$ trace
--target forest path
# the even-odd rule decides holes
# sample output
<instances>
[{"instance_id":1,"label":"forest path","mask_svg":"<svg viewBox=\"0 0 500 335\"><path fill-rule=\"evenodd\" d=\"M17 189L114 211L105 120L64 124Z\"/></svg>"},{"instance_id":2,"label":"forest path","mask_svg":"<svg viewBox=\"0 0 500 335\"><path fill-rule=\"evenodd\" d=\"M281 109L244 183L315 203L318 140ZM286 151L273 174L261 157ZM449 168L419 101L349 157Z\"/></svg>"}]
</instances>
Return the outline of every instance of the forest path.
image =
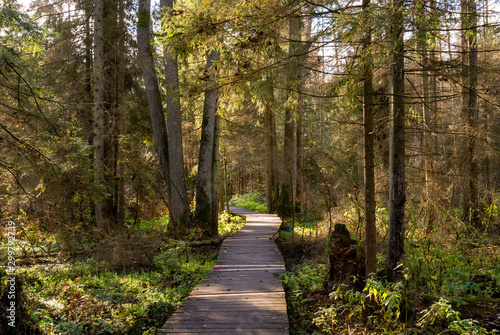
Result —
<instances>
[{"instance_id":1,"label":"forest path","mask_svg":"<svg viewBox=\"0 0 500 335\"><path fill-rule=\"evenodd\" d=\"M246 216L246 224L234 235L223 242L219 254L218 259L211 273L194 288L190 296L167 321L158 334L216 334L220 335L249 334L270 334L274 335L289 334L288 327L288 320L285 296L280 277L285 270L283 258L273 240L273 236L277 232L281 222L280 218L275 215L256 213L239 207L229 207L232 213Z\"/></svg>"}]
</instances>

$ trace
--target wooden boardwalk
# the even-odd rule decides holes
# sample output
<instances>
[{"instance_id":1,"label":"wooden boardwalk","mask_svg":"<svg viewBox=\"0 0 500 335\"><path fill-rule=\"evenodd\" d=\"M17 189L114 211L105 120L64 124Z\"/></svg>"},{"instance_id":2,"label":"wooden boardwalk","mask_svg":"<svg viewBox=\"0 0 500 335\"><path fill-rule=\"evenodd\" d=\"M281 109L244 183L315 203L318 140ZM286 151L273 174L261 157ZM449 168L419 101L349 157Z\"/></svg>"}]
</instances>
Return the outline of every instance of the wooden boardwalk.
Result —
<instances>
[{"instance_id":1,"label":"wooden boardwalk","mask_svg":"<svg viewBox=\"0 0 500 335\"><path fill-rule=\"evenodd\" d=\"M190 296L170 318L157 334L216 334L220 335L251 334L268 334L272 335L289 334L287 312L284 292L282 286L280 276L285 270L283 259L277 247L272 238L279 228L281 221L276 215L262 214L255 213L241 208L232 207L231 211L236 214L245 215L247 219L247 224L234 235L223 242L216 265L210 274L195 287Z\"/></svg>"}]
</instances>

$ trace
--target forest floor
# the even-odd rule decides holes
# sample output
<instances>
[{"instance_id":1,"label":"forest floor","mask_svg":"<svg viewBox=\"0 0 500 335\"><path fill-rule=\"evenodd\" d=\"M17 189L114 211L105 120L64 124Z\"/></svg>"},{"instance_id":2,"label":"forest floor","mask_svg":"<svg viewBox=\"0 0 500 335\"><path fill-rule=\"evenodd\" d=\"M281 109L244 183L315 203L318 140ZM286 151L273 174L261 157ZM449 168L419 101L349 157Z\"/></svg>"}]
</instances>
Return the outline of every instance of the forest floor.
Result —
<instances>
[{"instance_id":1,"label":"forest floor","mask_svg":"<svg viewBox=\"0 0 500 335\"><path fill-rule=\"evenodd\" d=\"M293 220L284 220L278 244L285 260L286 272L282 277L286 295L291 334L460 334L475 335L498 334L500 327L500 231L486 230L472 232L457 220L441 222L441 228L426 236L422 218L416 215L409 218L402 281L387 283L381 271L376 278L359 279L357 288L339 285L332 291L325 290L327 233L333 222L345 222L355 241L359 241L363 231L362 221L356 209L342 204L327 217L299 215ZM219 244L198 245L203 232L193 229L185 240L169 239L165 233L167 222L164 218L135 221L129 235L98 239L82 231L45 232L35 223L18 228L16 256L18 280L16 287L17 301L21 302L25 334L131 334L151 335L156 333L197 283L210 272L216 261ZM377 210L379 222L378 268L383 269L385 261L384 225L387 211L381 206ZM223 214L220 219L220 234L224 236L232 234L244 223L241 217ZM1 308L8 308L7 272L5 267L0 267ZM251 204L252 210L263 209L258 196L236 199ZM0 260L6 265L7 240L0 235ZM5 324L6 313L0 313L0 327ZM0 334L10 334L4 329L0 328Z\"/></svg>"},{"instance_id":2,"label":"forest floor","mask_svg":"<svg viewBox=\"0 0 500 335\"><path fill-rule=\"evenodd\" d=\"M297 228L293 242L288 234L277 241L284 258L287 270L284 282L287 297L291 334L495 334L500 332L500 284L492 278L493 271L498 274L498 262L485 266L482 271L470 275L467 282L462 282L464 274L456 277L456 291L451 297L448 290L440 286L453 285L453 275L448 279L447 261L456 261L456 271L470 272L477 259L472 255L477 255L485 250L483 262L488 261L486 254L491 255L490 261L498 260L500 243L491 239L474 244L474 251L458 255L454 249L440 249L443 260L441 264L441 273L432 273L432 269L421 269L423 277L428 270L430 278L441 277L421 288L404 281L395 285L385 282L381 272L377 281L371 282L372 290L366 284L366 280L360 279L364 282L361 290L342 286L332 293L325 288L324 282L326 277L326 238L313 239L309 236L301 235L301 229ZM446 260L445 253L451 253L450 260ZM422 278L415 278L415 282L421 282ZM494 269L489 274L487 268ZM424 258L429 255L419 255ZM415 253L420 251L411 249ZM465 269L467 263L470 267Z\"/></svg>"},{"instance_id":3,"label":"forest floor","mask_svg":"<svg viewBox=\"0 0 500 335\"><path fill-rule=\"evenodd\" d=\"M220 238L213 242L199 240L202 232L193 230L186 240L171 239L165 233L166 221L145 220L133 228L128 236L111 236L98 240L82 240L75 236L63 240L61 236L37 231L38 242L19 238L16 258L17 264L16 299L19 303L16 328L8 327L5 313L0 313L0 335L16 334L17 329L22 334L60 334L83 335L106 334L151 335L157 332L199 281L211 271L216 261L221 240L237 231L244 223L244 218L223 214L220 219ZM7 310L9 303L6 283L10 275L0 266L0 309ZM60 243L50 243L56 237ZM24 231L23 235L30 236L30 231ZM4 249L0 243L0 251Z\"/></svg>"}]
</instances>

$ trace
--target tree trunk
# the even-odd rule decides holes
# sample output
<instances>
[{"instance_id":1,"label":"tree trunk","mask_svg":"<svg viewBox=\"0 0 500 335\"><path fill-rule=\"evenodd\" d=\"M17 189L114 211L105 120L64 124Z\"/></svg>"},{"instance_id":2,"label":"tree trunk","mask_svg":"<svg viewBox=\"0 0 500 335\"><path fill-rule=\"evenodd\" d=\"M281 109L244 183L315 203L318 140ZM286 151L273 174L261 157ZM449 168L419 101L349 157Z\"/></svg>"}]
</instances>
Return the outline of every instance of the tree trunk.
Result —
<instances>
[{"instance_id":1,"label":"tree trunk","mask_svg":"<svg viewBox=\"0 0 500 335\"><path fill-rule=\"evenodd\" d=\"M391 33L394 39L390 57L390 146L389 176L390 174L389 193L389 235L387 261L388 273L388 279L395 282L400 276L400 271L396 268L403 262L405 230L404 228L405 206L405 117L404 86L404 43L403 36L404 32L403 15L404 0L392 0L393 11Z\"/></svg>"},{"instance_id":2,"label":"tree trunk","mask_svg":"<svg viewBox=\"0 0 500 335\"><path fill-rule=\"evenodd\" d=\"M224 196L226 203L226 209L229 214L229 205L228 186L228 182L229 184L227 173L227 155L225 147L223 152L224 156L224 165L223 169L224 179Z\"/></svg>"},{"instance_id":3,"label":"tree trunk","mask_svg":"<svg viewBox=\"0 0 500 335\"><path fill-rule=\"evenodd\" d=\"M211 183L212 189L212 205L211 212L212 216L211 223L211 231L214 235L218 235L218 229L219 203L219 183L220 185L219 176L220 159L219 152L220 128L220 119L219 115L216 115L214 125L214 133L212 165L212 179Z\"/></svg>"},{"instance_id":4,"label":"tree trunk","mask_svg":"<svg viewBox=\"0 0 500 335\"><path fill-rule=\"evenodd\" d=\"M118 147L120 110L119 107L119 95L118 91L119 87L118 73L119 63L119 43L120 35L118 23L118 0L104 0L103 24L104 80L104 107L105 111L104 126L104 146L106 190L107 195L104 208L104 212L111 229L115 227L118 217L118 171L119 151Z\"/></svg>"},{"instance_id":5,"label":"tree trunk","mask_svg":"<svg viewBox=\"0 0 500 335\"><path fill-rule=\"evenodd\" d=\"M477 30L477 9L475 0L468 0L468 25L469 29L467 42L469 49L469 76L468 80L469 84L468 104L467 109L467 127L469 131L467 151L468 149L468 158L470 163L469 170L469 212L470 222L473 227L479 227L480 223L478 193L477 187L478 179L478 163L475 154L476 148L475 137L477 136L478 128L478 67Z\"/></svg>"},{"instance_id":6,"label":"tree trunk","mask_svg":"<svg viewBox=\"0 0 500 335\"><path fill-rule=\"evenodd\" d=\"M425 2L421 0L417 2L418 15L422 18L423 22L417 22L418 39L420 47L420 53L422 77L423 99L422 98L423 112L422 118L423 120L422 143L424 143L423 156L424 154L424 164L423 168L424 172L425 216L427 223L426 232L430 233L434 226L434 203L435 199L431 193L435 186L433 182L434 176L434 159L433 153L435 152L434 137L433 133L435 124L433 123L431 114L436 113L436 104L431 101L431 91L433 94L432 101L436 101L436 80L434 75L432 76L429 75L430 59L435 59L434 46L429 55L428 48L428 28L427 14L425 8ZM431 11L435 6L435 0L431 5Z\"/></svg>"},{"instance_id":7,"label":"tree trunk","mask_svg":"<svg viewBox=\"0 0 500 335\"><path fill-rule=\"evenodd\" d=\"M139 0L137 34L138 55L142 66L142 73L147 96L155 144L158 158L165 182L167 195L171 195L168 153L168 141L165 120L160 93L151 46L150 37L150 0ZM175 220L172 229L176 232Z\"/></svg>"},{"instance_id":8,"label":"tree trunk","mask_svg":"<svg viewBox=\"0 0 500 335\"><path fill-rule=\"evenodd\" d=\"M363 109L364 131L364 185L365 207L365 266L367 275L376 274L377 269L376 258L377 249L376 244L375 187L374 163L373 104L372 63L372 58L370 50L371 42L371 29L368 11L370 4L370 0L364 0L362 4L363 8L366 12L367 17L364 24L365 30L365 35L363 41L363 58L364 56L363 69L364 74L363 83Z\"/></svg>"},{"instance_id":9,"label":"tree trunk","mask_svg":"<svg viewBox=\"0 0 500 335\"><path fill-rule=\"evenodd\" d=\"M119 158L121 155L121 148L119 139L125 132L124 126L125 118L125 55L126 51L125 46L125 23L124 25L125 15L124 0L119 0L119 20L118 27L119 31L118 76L118 99L117 124L117 140L115 141L116 145L117 159L117 179L117 189L116 193L117 197L117 220L118 228L121 229L125 227L125 198L124 175L125 165L120 162Z\"/></svg>"},{"instance_id":10,"label":"tree trunk","mask_svg":"<svg viewBox=\"0 0 500 335\"><path fill-rule=\"evenodd\" d=\"M182 116L180 103L178 70L177 57L167 44L164 48L165 70L167 127L168 141L169 164L170 182L171 186L170 207L171 215L176 225L189 221L189 203L187 195L187 190L184 171L184 164L182 134ZM173 7L173 0L160 0L160 8L164 11L163 15L166 20L169 20L169 12Z\"/></svg>"},{"instance_id":11,"label":"tree trunk","mask_svg":"<svg viewBox=\"0 0 500 335\"><path fill-rule=\"evenodd\" d=\"M275 156L273 155L272 138L272 125L274 94L273 84L270 79L266 84L266 92L264 110L264 120L265 142L265 151L266 183L266 208L268 213L273 213L274 209L274 180L275 176L273 174L275 169L273 168Z\"/></svg>"},{"instance_id":12,"label":"tree trunk","mask_svg":"<svg viewBox=\"0 0 500 335\"><path fill-rule=\"evenodd\" d=\"M279 195L279 188L280 182L279 177L278 154L277 139L276 120L275 113L270 113L270 133L271 131L270 137L271 143L272 167L271 165L272 173L272 186L273 200L272 198L273 206L273 212L275 212L278 199ZM274 100L274 94L273 97Z\"/></svg>"},{"instance_id":13,"label":"tree trunk","mask_svg":"<svg viewBox=\"0 0 500 335\"><path fill-rule=\"evenodd\" d=\"M105 188L105 164L104 147L105 117L104 94L105 83L104 62L104 46L103 27L104 5L104 0L96 0L94 4L94 86L93 135L94 157L94 182L101 188ZM106 214L106 210L105 189L100 189L94 203L95 211L96 224L101 233L108 233L109 229Z\"/></svg>"},{"instance_id":14,"label":"tree trunk","mask_svg":"<svg viewBox=\"0 0 500 335\"><path fill-rule=\"evenodd\" d=\"M219 59L219 55L216 50L212 50L207 53L207 65L206 69L209 79L206 85L200 145L196 199L196 210L195 214L198 221L201 225L209 230L213 234L217 233L212 230L214 226L212 222L213 218L212 213L212 193L213 167L212 160L214 156L215 122L218 98L218 89L216 81L217 63Z\"/></svg>"},{"instance_id":15,"label":"tree trunk","mask_svg":"<svg viewBox=\"0 0 500 335\"><path fill-rule=\"evenodd\" d=\"M298 73L299 69L299 65L298 54L300 46L301 17L296 13L292 13L289 19L289 54L290 60L287 69L287 102L285 103L284 148L284 183L290 192L290 199L282 199L290 204L281 204L281 206L290 207L294 200L296 176L296 119L298 107L298 87L300 80ZM296 1L293 6L297 6Z\"/></svg>"},{"instance_id":16,"label":"tree trunk","mask_svg":"<svg viewBox=\"0 0 500 335\"><path fill-rule=\"evenodd\" d=\"M465 183L463 206L464 220L472 226L478 226L480 222L478 210L478 197L476 184L478 181L478 165L475 157L475 136L477 136L478 105L477 90L478 81L477 60L477 12L475 0L461 0L461 29L462 61L462 115L465 131L465 144L464 161L465 161L463 174L465 177Z\"/></svg>"},{"instance_id":17,"label":"tree trunk","mask_svg":"<svg viewBox=\"0 0 500 335\"><path fill-rule=\"evenodd\" d=\"M307 53L309 48L312 29L312 16L309 16L305 32L305 44L300 51L302 55L300 56L298 73L299 81L298 86L299 94L297 106L296 125L296 184L295 207L297 211L302 211L302 207L305 206L304 189L304 185L305 185L303 176L302 165L304 153L303 132L303 123L304 105L306 97L304 93L304 89L306 82L306 78L305 65L307 61ZM299 27L299 33L300 31L300 25Z\"/></svg>"}]
</instances>

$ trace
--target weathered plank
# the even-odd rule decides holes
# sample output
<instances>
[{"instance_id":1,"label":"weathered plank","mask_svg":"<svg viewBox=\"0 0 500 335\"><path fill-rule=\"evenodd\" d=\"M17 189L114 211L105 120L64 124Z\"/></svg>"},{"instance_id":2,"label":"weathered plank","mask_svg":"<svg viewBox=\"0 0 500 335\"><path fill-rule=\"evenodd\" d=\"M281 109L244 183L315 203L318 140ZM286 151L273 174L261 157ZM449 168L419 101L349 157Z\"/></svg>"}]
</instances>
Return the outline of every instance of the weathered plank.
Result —
<instances>
[{"instance_id":1,"label":"weathered plank","mask_svg":"<svg viewBox=\"0 0 500 335\"><path fill-rule=\"evenodd\" d=\"M275 215L259 214L238 208L230 208L233 213L247 216L247 224L232 237L225 240L222 245L217 262L211 273L194 288L190 296L172 316L159 332L159 334L239 334L272 335L288 334L288 318L286 312L286 304L280 276L285 270L282 256L272 238L281 223L280 219Z\"/></svg>"}]
</instances>

